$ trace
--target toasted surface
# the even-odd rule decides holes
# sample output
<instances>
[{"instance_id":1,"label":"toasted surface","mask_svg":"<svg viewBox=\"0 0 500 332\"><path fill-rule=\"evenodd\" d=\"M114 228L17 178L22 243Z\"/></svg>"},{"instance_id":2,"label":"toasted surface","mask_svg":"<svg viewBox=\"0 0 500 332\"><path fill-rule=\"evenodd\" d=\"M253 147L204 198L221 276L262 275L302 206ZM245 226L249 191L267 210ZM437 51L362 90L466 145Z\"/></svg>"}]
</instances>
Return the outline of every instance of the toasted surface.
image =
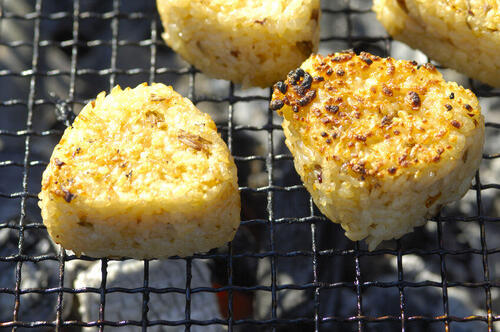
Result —
<instances>
[{"instance_id":1,"label":"toasted surface","mask_svg":"<svg viewBox=\"0 0 500 332\"><path fill-rule=\"evenodd\" d=\"M439 0L435 1L417 0L375 0L373 8L379 20L393 37L423 51L430 57L444 65L462 72L473 78L477 79L496 87L500 87L500 19L499 2L492 0Z\"/></svg>"},{"instance_id":2,"label":"toasted surface","mask_svg":"<svg viewBox=\"0 0 500 332\"><path fill-rule=\"evenodd\" d=\"M227 79L247 86L257 86L266 87L272 85L289 71L302 63L312 52L317 50L319 35L320 0L278 0L274 1L254 0L214 0L210 1L200 0L157 0L157 5L165 31L162 36L169 46L186 60L211 77Z\"/></svg>"},{"instance_id":3,"label":"toasted surface","mask_svg":"<svg viewBox=\"0 0 500 332\"><path fill-rule=\"evenodd\" d=\"M270 107L284 117L283 126L287 144L294 156L295 167L320 210L333 221L340 222L348 237L354 240L366 238L371 250L382 240L400 237L436 213L441 205L460 198L467 190L481 159L484 136L484 122L477 99L472 92L450 82L445 82L439 72L430 63L417 68L416 63L388 58L380 58L364 52L358 56L350 51L327 56L313 55L297 70L290 73L285 82L276 83Z\"/></svg>"},{"instance_id":4,"label":"toasted surface","mask_svg":"<svg viewBox=\"0 0 500 332\"><path fill-rule=\"evenodd\" d=\"M142 85L134 89L115 87L108 96L103 93L85 107L64 134L54 151L49 164L43 175L40 205L44 222L53 239L67 249L93 256L156 258L174 255L187 255L219 246L231 240L239 223L240 200L238 191L236 167L227 147L217 132L214 123L208 115L201 112L188 100L163 84Z\"/></svg>"}]
</instances>

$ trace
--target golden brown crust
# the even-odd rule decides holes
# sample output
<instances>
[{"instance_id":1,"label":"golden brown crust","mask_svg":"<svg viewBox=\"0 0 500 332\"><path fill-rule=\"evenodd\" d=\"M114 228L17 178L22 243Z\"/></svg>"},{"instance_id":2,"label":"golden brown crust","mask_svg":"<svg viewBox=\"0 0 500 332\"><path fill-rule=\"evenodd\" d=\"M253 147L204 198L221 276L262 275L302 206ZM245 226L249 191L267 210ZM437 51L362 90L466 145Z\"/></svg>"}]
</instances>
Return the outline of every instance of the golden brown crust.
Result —
<instances>
[{"instance_id":1,"label":"golden brown crust","mask_svg":"<svg viewBox=\"0 0 500 332\"><path fill-rule=\"evenodd\" d=\"M397 61L391 58L381 58L362 51L359 56L349 50L327 56L314 55L298 69L289 73L286 80L275 85L270 108L276 110L295 126L301 134L305 145L318 149L329 162L338 164L351 175L363 180L399 175L406 172L414 172L432 162L437 165L453 154L455 132L468 132L479 126L482 120L477 100L470 91L444 81L441 75L431 63L418 67L415 62Z\"/></svg>"}]
</instances>

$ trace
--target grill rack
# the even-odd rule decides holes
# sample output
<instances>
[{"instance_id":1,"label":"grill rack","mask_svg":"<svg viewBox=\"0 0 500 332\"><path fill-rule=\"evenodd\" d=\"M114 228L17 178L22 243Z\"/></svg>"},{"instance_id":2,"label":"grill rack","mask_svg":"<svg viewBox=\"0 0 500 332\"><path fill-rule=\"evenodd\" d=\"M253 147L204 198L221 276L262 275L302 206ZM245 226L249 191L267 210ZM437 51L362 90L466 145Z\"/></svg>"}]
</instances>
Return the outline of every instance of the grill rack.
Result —
<instances>
[{"instance_id":1,"label":"grill rack","mask_svg":"<svg viewBox=\"0 0 500 332\"><path fill-rule=\"evenodd\" d=\"M27 112L26 129L16 131L0 129L0 137L24 137L25 148L23 161L0 160L0 169L8 167L23 168L22 192L0 192L0 198L21 200L17 221L0 220L0 229L11 229L19 232L18 254L0 257L0 262L16 262L15 288L0 288L0 293L13 294L12 321L0 322L0 327L13 328L34 328L97 327L102 331L108 326L134 325L146 331L149 326L161 325L170 326L184 325L188 332L192 325L221 324L231 331L238 325L275 328L303 323L310 324L319 332L321 325L330 322L352 323L358 331L370 329L371 323L390 321L399 322L401 331L407 330L408 323L412 321L441 322L447 332L452 323L482 321L489 332L494 330L494 322L500 319L492 308L491 288L500 286L500 280L491 280L488 256L500 252L500 248L487 249L485 222L500 222L500 217L484 215L482 204L482 190L499 190L500 184L482 184L478 170L472 189L476 195L477 215L454 217L436 217L432 222L436 222L438 247L434 250L404 249L398 239L395 249L380 249L370 252L357 242L352 249L319 249L317 245L317 224L330 222L318 213L309 198L310 215L306 217L274 218L274 192L288 192L304 189L301 185L277 186L272 176L276 161L292 159L290 154L275 154L273 133L282 129L273 123L272 113L268 111L268 122L262 126L235 125L233 119L235 103L269 99L261 96L239 96L235 94L235 87L231 82L227 97L197 97L195 91L195 81L197 70L192 67L177 69L157 66L157 48L164 43L159 36L160 26L153 0L146 7L150 9L145 12L121 13L119 0L112 0L112 11L92 12L81 11L80 0L74 0L72 13L68 11L43 14L41 0L35 0L35 11L27 14L17 14L4 11L4 0L0 2L0 26L5 19L33 22L33 41L1 42L0 48L32 47L31 69L18 72L0 69L0 77L29 77L29 93L27 99L10 99L0 101L0 108L23 106ZM213 253L198 254L186 259L186 287L162 289L149 287L149 260L144 260L144 279L142 287L127 289L106 286L108 259L101 259L102 282L99 288L74 289L64 286L65 263L74 260L97 260L86 256L78 258L61 250L59 254L29 255L24 252L25 232L32 229L45 230L41 220L29 220L26 211L27 200L37 200L37 193L28 191L28 179L32 168L45 167L48 160L30 160L32 137L60 136L63 131L54 129L39 131L33 129L34 109L41 105L53 106L61 121L67 126L73 121L64 107L84 104L89 101L78 98L75 87L77 77L89 74L109 77L109 87L114 86L118 75L149 74L149 82L154 82L157 75L168 73L189 77L188 97L196 104L205 101L230 104L227 109L228 122L218 128L226 135L229 149L234 150L233 134L238 131L258 131L267 133L267 156L234 156L237 165L257 159L265 163L268 185L256 188L240 187L241 192L263 193L266 197L268 219L242 220L242 225L262 224L268 228L270 250L263 252L251 252L234 254L232 244L228 244L228 254ZM246 319L233 319L233 291L249 292L258 290L272 292L271 318L266 320ZM237 286L233 284L233 259L242 257L271 258L271 285ZM376 37L352 36L352 15L367 15L371 10L353 8L351 1L345 0L345 6L339 9L323 9L323 15L345 15L347 23L347 35L322 37L322 42L337 41L345 42L351 48L383 42L383 55L390 55L391 39L386 36ZM141 321L107 321L105 315L106 295L114 292L143 293L142 317ZM190 288L192 259L211 259L226 258L228 283L220 288ZM444 315L430 316L410 316L406 311L406 289L429 286L441 288ZM277 293L283 289L313 290L314 317L283 319L277 316ZM191 295L198 292L225 292L229 293L228 319L192 320L190 311ZM18 318L21 296L28 293L57 294L56 321L21 322ZM403 279L403 256L408 254L427 255L440 255L442 282L410 282ZM486 314L463 317L454 316L449 312L448 287L484 288ZM74 293L93 292L100 295L99 320L91 322L63 319L63 293ZM148 320L149 294L167 292L186 294L185 319L176 321ZM367 316L363 312L363 291L371 287L397 288L399 292L400 315ZM348 288L356 290L357 314L349 317L320 315L320 293L322 289ZM447 250L443 241L443 222L471 222L479 225L481 249ZM310 251L278 252L275 248L275 224L310 224L312 246ZM57 261L59 265L58 287L31 289L21 289L21 267L26 262L38 263L47 260ZM310 256L314 280L306 284L277 285L276 262L278 257L293 257ZM484 280L480 282L449 282L446 262L446 255L478 254L482 259ZM318 259L325 256L341 256L353 258L355 266L354 282L321 283L318 273ZM397 258L397 282L363 281L359 258L391 254ZM78 47L110 46L111 50L110 67L103 69L86 68L77 69ZM69 71L59 69L43 71L39 69L40 49L48 46L71 49L71 65ZM69 91L67 100L37 98L38 77L69 76ZM130 45L148 49L150 53L149 68L120 69L117 65L118 47ZM95 40L84 42L79 39L79 21L90 18L109 20L112 32L112 40ZM41 20L72 19L72 39L59 42L41 39ZM151 19L151 37L137 42L118 38L120 20L132 20ZM470 81L474 91L480 97L500 97L500 91L490 90ZM500 130L500 123L486 122L487 129ZM484 154L483 159L500 158L500 153Z\"/></svg>"}]
</instances>

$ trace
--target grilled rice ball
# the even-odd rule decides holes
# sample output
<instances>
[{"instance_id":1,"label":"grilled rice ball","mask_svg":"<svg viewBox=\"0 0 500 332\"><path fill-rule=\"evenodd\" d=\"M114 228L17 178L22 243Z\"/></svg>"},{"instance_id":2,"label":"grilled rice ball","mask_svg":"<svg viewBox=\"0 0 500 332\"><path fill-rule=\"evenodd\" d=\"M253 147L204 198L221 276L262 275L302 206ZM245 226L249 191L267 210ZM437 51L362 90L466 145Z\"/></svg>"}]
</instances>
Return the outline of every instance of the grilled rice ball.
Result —
<instances>
[{"instance_id":1,"label":"grilled rice ball","mask_svg":"<svg viewBox=\"0 0 500 332\"><path fill-rule=\"evenodd\" d=\"M419 68L415 62L382 58L364 52L358 56L348 51L327 56L313 55L298 69L289 73L285 82L278 82L275 86L270 107L284 117L282 124L286 138L286 143L293 155L296 169L319 209L330 219L341 224L350 240L366 240L371 251L383 240L401 237L437 213L442 205L460 198L466 193L481 159L484 140L484 122L477 99L473 93L452 82L446 82L432 64L425 64Z\"/></svg>"},{"instance_id":2,"label":"grilled rice ball","mask_svg":"<svg viewBox=\"0 0 500 332\"><path fill-rule=\"evenodd\" d=\"M244 87L255 86L268 87L283 77L288 71L297 67L318 47L319 35L320 0L208 0L157 0L157 5L164 27L163 37L166 43L186 60L209 76L230 80L236 83L242 83Z\"/></svg>"},{"instance_id":3,"label":"grilled rice ball","mask_svg":"<svg viewBox=\"0 0 500 332\"><path fill-rule=\"evenodd\" d=\"M190 101L163 84L148 85L144 83L133 89L116 87L107 95L103 92L93 101L85 106L72 125L67 129L55 149L43 177L39 204L44 222L53 240L76 253L97 257L161 258L176 255L185 256L220 246L233 239L240 220L240 199L238 189L236 167L227 147L219 135L211 118L197 109Z\"/></svg>"},{"instance_id":4,"label":"grilled rice ball","mask_svg":"<svg viewBox=\"0 0 500 332\"><path fill-rule=\"evenodd\" d=\"M498 1L492 0L375 0L373 8L379 20L394 38L406 43L411 47L420 49L430 57L444 65L464 73L471 77L496 87L500 87L500 36L498 32L500 25L500 13Z\"/></svg>"}]
</instances>

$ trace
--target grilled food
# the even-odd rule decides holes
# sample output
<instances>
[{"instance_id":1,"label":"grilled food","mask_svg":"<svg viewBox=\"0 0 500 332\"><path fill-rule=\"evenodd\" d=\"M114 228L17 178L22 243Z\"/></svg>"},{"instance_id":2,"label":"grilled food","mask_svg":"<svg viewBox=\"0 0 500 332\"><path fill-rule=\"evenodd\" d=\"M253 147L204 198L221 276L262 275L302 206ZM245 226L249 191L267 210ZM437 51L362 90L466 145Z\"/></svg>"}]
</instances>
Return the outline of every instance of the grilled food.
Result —
<instances>
[{"instance_id":1,"label":"grilled food","mask_svg":"<svg viewBox=\"0 0 500 332\"><path fill-rule=\"evenodd\" d=\"M371 251L383 240L399 238L437 213L442 205L461 198L468 189L481 159L484 139L484 122L477 99L472 92L452 82L445 82L433 65L426 64L418 68L417 63L378 57L364 52L358 56L350 51L327 56L313 55L297 70L290 72L285 82L278 82L275 86L270 108L282 115L286 143L293 155L296 169L320 210L330 219L341 224L350 240L366 239Z\"/></svg>"},{"instance_id":2,"label":"grilled food","mask_svg":"<svg viewBox=\"0 0 500 332\"><path fill-rule=\"evenodd\" d=\"M268 87L299 65L313 52L317 50L319 36L320 0L276 0L272 1L258 0L253 1L243 0L157 0L157 5L165 31L162 36L167 44L187 61L208 75L213 77L231 80L246 87L251 86Z\"/></svg>"},{"instance_id":3,"label":"grilled food","mask_svg":"<svg viewBox=\"0 0 500 332\"><path fill-rule=\"evenodd\" d=\"M160 258L175 255L183 256L220 246L232 239L239 224L240 208L236 167L227 147L217 132L215 124L208 115L201 112L188 100L163 84L142 84L134 89L115 87L108 96L103 92L83 109L74 122L66 131L55 149L43 177L39 203L44 222L53 240L78 255L82 253L96 257Z\"/></svg>"},{"instance_id":4,"label":"grilled food","mask_svg":"<svg viewBox=\"0 0 500 332\"><path fill-rule=\"evenodd\" d=\"M412 47L420 49L430 57L444 65L462 72L471 77L496 87L500 87L500 35L498 31L500 27L500 14L498 1L490 0L436 0L432 1L420 0L375 0L373 8L379 20L394 38L406 43Z\"/></svg>"}]
</instances>

